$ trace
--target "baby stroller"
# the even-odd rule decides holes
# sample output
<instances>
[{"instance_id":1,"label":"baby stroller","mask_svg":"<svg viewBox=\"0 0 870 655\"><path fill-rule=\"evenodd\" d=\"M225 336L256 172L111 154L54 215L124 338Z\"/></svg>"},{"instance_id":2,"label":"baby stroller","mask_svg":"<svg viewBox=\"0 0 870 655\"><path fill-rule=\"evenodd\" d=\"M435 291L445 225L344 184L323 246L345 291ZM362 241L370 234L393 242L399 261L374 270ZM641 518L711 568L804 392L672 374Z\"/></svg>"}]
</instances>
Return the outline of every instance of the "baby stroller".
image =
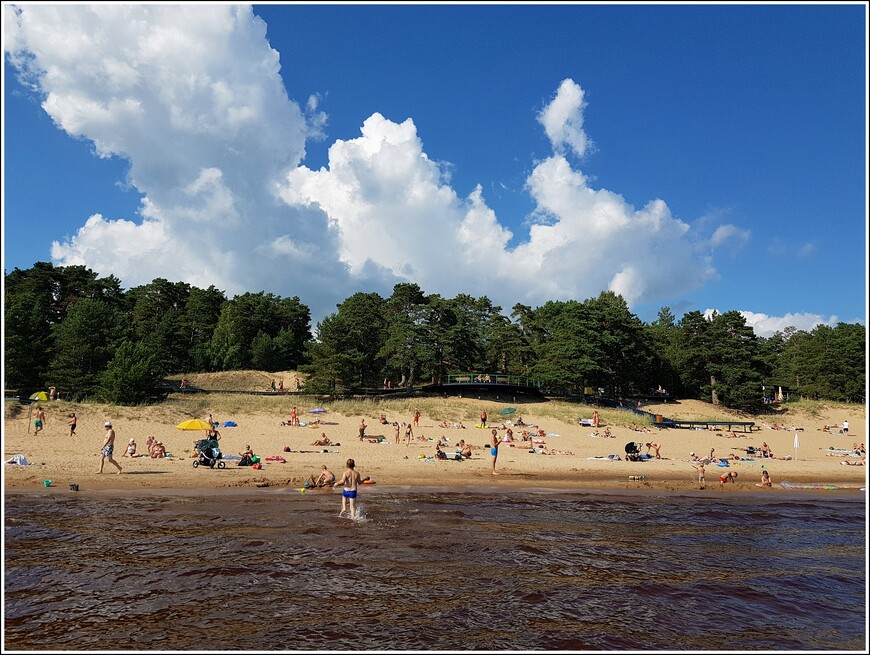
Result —
<instances>
[{"instance_id":1,"label":"baby stroller","mask_svg":"<svg viewBox=\"0 0 870 655\"><path fill-rule=\"evenodd\" d=\"M626 461L641 461L642 457L640 451L641 444L637 442L629 442L625 445Z\"/></svg>"},{"instance_id":2,"label":"baby stroller","mask_svg":"<svg viewBox=\"0 0 870 655\"><path fill-rule=\"evenodd\" d=\"M195 442L195 447L199 453L198 458L193 461L193 467L198 468L201 464L213 468L217 465L219 469L225 468L226 464L222 459L222 455L217 440L209 439L203 439Z\"/></svg>"}]
</instances>

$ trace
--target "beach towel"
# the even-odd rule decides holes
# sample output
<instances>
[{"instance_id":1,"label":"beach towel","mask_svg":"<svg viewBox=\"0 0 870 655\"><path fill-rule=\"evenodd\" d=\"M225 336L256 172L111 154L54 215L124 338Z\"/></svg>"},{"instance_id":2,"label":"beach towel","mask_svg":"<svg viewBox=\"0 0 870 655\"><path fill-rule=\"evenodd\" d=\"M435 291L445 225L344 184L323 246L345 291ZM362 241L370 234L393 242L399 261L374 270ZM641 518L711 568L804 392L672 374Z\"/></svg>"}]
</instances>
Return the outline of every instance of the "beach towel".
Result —
<instances>
[{"instance_id":1,"label":"beach towel","mask_svg":"<svg viewBox=\"0 0 870 655\"><path fill-rule=\"evenodd\" d=\"M225 421L223 425L223 427L237 427L237 423L233 421Z\"/></svg>"},{"instance_id":2,"label":"beach towel","mask_svg":"<svg viewBox=\"0 0 870 655\"><path fill-rule=\"evenodd\" d=\"M10 459L5 462L8 464L13 464L17 465L26 466L30 465L25 456L21 454L14 454Z\"/></svg>"},{"instance_id":3,"label":"beach towel","mask_svg":"<svg viewBox=\"0 0 870 655\"><path fill-rule=\"evenodd\" d=\"M272 461L277 462L286 463L286 459L280 456L271 456L273 457L268 457L267 456L266 461Z\"/></svg>"}]
</instances>

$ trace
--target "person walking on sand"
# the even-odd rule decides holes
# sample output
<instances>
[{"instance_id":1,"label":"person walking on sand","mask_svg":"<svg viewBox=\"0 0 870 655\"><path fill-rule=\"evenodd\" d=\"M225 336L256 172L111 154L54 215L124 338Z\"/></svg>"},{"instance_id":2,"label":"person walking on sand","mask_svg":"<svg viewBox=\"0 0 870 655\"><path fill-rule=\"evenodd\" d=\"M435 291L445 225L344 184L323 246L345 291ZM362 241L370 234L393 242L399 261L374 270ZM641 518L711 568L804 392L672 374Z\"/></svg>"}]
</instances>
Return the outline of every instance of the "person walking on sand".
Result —
<instances>
[{"instance_id":1,"label":"person walking on sand","mask_svg":"<svg viewBox=\"0 0 870 655\"><path fill-rule=\"evenodd\" d=\"M396 445L400 444L400 426L398 422L394 422L393 424L394 430L394 435L395 443Z\"/></svg>"},{"instance_id":2,"label":"person walking on sand","mask_svg":"<svg viewBox=\"0 0 870 655\"><path fill-rule=\"evenodd\" d=\"M69 435L71 437L76 436L76 432L75 432L77 424L77 418L74 412L69 415L68 425L70 430Z\"/></svg>"},{"instance_id":3,"label":"person walking on sand","mask_svg":"<svg viewBox=\"0 0 870 655\"><path fill-rule=\"evenodd\" d=\"M487 418L487 414L485 410L481 410L479 417L480 417L481 425L484 428L486 428Z\"/></svg>"},{"instance_id":4,"label":"person walking on sand","mask_svg":"<svg viewBox=\"0 0 870 655\"><path fill-rule=\"evenodd\" d=\"M412 427L410 423L408 423L406 427L405 433L406 441L406 446L409 446L411 441L413 437L413 432Z\"/></svg>"},{"instance_id":5,"label":"person walking on sand","mask_svg":"<svg viewBox=\"0 0 870 655\"><path fill-rule=\"evenodd\" d=\"M496 471L496 464L498 455L498 451L500 443L500 439L495 428L492 428L492 440L493 442L491 447L492 463L492 475L499 475Z\"/></svg>"},{"instance_id":6,"label":"person walking on sand","mask_svg":"<svg viewBox=\"0 0 870 655\"><path fill-rule=\"evenodd\" d=\"M367 427L367 426L363 417L360 422L359 429L359 440L362 442L365 436L365 431Z\"/></svg>"},{"instance_id":7,"label":"person walking on sand","mask_svg":"<svg viewBox=\"0 0 870 655\"><path fill-rule=\"evenodd\" d=\"M115 438L115 432L111 422L105 422L104 426L106 430L104 441L101 451L101 455L100 468L98 473L102 474L104 465L106 459L118 469L118 474L122 473L122 467L112 458Z\"/></svg>"},{"instance_id":8,"label":"person walking on sand","mask_svg":"<svg viewBox=\"0 0 870 655\"><path fill-rule=\"evenodd\" d=\"M39 431L43 430L45 423L47 422L45 412L41 407L37 405L36 408L36 416L34 422L35 431L34 432L34 437Z\"/></svg>"},{"instance_id":9,"label":"person walking on sand","mask_svg":"<svg viewBox=\"0 0 870 655\"><path fill-rule=\"evenodd\" d=\"M339 516L344 516L347 512L349 504L349 517L353 519L356 515L355 500L357 496L358 487L362 482L361 476L355 469L355 461L349 458L346 463L347 467L341 479L333 484L333 488L343 485L342 498L342 508Z\"/></svg>"},{"instance_id":10,"label":"person walking on sand","mask_svg":"<svg viewBox=\"0 0 870 655\"><path fill-rule=\"evenodd\" d=\"M418 427L419 423L420 414L419 410L415 410L414 416L413 419L413 423L414 427Z\"/></svg>"}]
</instances>

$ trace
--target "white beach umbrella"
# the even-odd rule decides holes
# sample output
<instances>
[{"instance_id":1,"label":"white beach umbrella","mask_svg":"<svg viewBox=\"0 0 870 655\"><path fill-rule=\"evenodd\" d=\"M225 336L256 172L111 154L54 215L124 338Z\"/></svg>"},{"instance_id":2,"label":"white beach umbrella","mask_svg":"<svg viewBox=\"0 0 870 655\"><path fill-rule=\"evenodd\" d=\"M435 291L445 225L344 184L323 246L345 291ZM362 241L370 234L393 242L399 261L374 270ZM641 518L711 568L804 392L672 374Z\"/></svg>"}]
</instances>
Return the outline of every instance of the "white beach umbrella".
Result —
<instances>
[{"instance_id":1,"label":"white beach umbrella","mask_svg":"<svg viewBox=\"0 0 870 655\"><path fill-rule=\"evenodd\" d=\"M800 446L800 441L798 432L795 432L794 441L795 456L795 460L797 460L797 452Z\"/></svg>"}]
</instances>

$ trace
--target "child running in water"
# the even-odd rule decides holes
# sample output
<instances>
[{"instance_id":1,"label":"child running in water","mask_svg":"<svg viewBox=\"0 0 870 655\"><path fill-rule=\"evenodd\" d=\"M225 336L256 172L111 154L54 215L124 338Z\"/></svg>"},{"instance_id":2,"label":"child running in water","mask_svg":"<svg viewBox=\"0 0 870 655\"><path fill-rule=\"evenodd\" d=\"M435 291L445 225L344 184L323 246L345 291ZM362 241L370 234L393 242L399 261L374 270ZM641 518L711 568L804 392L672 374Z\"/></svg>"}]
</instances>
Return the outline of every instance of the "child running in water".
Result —
<instances>
[{"instance_id":1,"label":"child running in water","mask_svg":"<svg viewBox=\"0 0 870 655\"><path fill-rule=\"evenodd\" d=\"M339 516L344 516L347 512L349 504L349 517L353 519L356 515L355 500L357 496L358 485L362 483L361 475L355 469L355 463L353 459L348 459L346 463L347 468L340 480L334 483L333 488L343 484L342 501L342 508Z\"/></svg>"}]
</instances>

